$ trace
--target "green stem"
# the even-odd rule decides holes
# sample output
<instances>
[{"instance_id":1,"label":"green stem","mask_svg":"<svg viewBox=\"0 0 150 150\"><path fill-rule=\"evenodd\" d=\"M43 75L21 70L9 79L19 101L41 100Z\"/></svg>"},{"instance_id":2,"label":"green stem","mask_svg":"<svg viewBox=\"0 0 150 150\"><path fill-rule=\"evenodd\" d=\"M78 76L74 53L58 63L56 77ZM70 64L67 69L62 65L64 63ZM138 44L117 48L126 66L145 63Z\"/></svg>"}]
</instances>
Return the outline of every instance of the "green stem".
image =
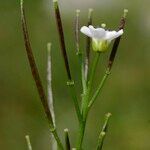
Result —
<instances>
[{"instance_id":1,"label":"green stem","mask_svg":"<svg viewBox=\"0 0 150 150\"><path fill-rule=\"evenodd\" d=\"M90 102L89 103L90 94L91 90L94 77L94 76L96 69L97 64L99 59L99 54L96 55L98 56L96 56L92 66L91 76L90 77L89 84L86 95L85 94L85 98L84 96L83 99L85 103L85 107L83 107L83 121L81 125L80 123L80 128L79 132L80 130L78 145L77 150L80 150L82 147L82 145L84 134L86 124L86 120L88 115L88 113L91 107L99 94L104 85L107 78L110 73L110 71L111 70L107 69L103 78L102 79L102 80L99 85L98 88L94 94ZM105 136L103 133L99 136L101 137L100 140L102 137L102 142L103 140L103 139Z\"/></svg>"},{"instance_id":2,"label":"green stem","mask_svg":"<svg viewBox=\"0 0 150 150\"><path fill-rule=\"evenodd\" d=\"M101 132L99 136L97 148L95 149L99 150L102 150L103 145L106 134L105 132Z\"/></svg>"},{"instance_id":3,"label":"green stem","mask_svg":"<svg viewBox=\"0 0 150 150\"><path fill-rule=\"evenodd\" d=\"M82 110L83 118L87 117L86 116L86 110L88 107L89 99L92 87L92 85L94 77L96 70L96 69L100 55L100 52L97 52L95 57L94 58L94 59L91 70L90 78L88 84L88 88L86 92L84 98L83 96Z\"/></svg>"},{"instance_id":4,"label":"green stem","mask_svg":"<svg viewBox=\"0 0 150 150\"><path fill-rule=\"evenodd\" d=\"M79 26L79 16L80 10L76 10L76 14L75 25L75 34L76 48L76 52L77 50L76 54L78 55L80 68L81 68L81 79L83 91L83 95L85 92L87 87L86 83L85 74L85 66L83 56L83 52L80 51L79 40L79 31L80 33L79 29L80 31Z\"/></svg>"},{"instance_id":5,"label":"green stem","mask_svg":"<svg viewBox=\"0 0 150 150\"><path fill-rule=\"evenodd\" d=\"M79 62L81 70L81 77L82 83L83 93L82 94L84 95L87 89L86 81L85 76L84 62L83 59L84 61L83 56L83 52L82 54L81 52L77 54L79 58Z\"/></svg>"},{"instance_id":6,"label":"green stem","mask_svg":"<svg viewBox=\"0 0 150 150\"><path fill-rule=\"evenodd\" d=\"M80 124L79 128L79 132L77 144L77 150L81 150L82 148L83 139L85 130L86 121L82 121Z\"/></svg>"},{"instance_id":7,"label":"green stem","mask_svg":"<svg viewBox=\"0 0 150 150\"><path fill-rule=\"evenodd\" d=\"M61 142L57 133L56 128L52 128L54 129L50 129L51 132L55 138L55 139L57 143L57 147L58 145L59 150L64 150L63 146Z\"/></svg>"},{"instance_id":8,"label":"green stem","mask_svg":"<svg viewBox=\"0 0 150 150\"><path fill-rule=\"evenodd\" d=\"M77 150L81 150L82 148L82 146L84 135L86 124L87 117L88 111L87 111L90 95L92 87L92 85L94 77L96 70L96 66L97 66L100 54L99 51L94 58L94 61L93 61L91 73L88 85L88 87L85 92L85 93L82 98L82 122L80 122L79 131L79 133L77 145Z\"/></svg>"},{"instance_id":9,"label":"green stem","mask_svg":"<svg viewBox=\"0 0 150 150\"><path fill-rule=\"evenodd\" d=\"M96 56L94 58L93 65L92 63L91 73L89 81L88 85L89 83L88 87L90 90L91 93L91 90L94 77L96 70L96 69L99 59L101 53L100 52L96 52Z\"/></svg>"},{"instance_id":10,"label":"green stem","mask_svg":"<svg viewBox=\"0 0 150 150\"><path fill-rule=\"evenodd\" d=\"M69 87L70 92L74 103L75 108L79 122L83 121L82 120L82 117L79 105L76 95L75 91L74 82L75 81L68 81L67 84Z\"/></svg>"},{"instance_id":11,"label":"green stem","mask_svg":"<svg viewBox=\"0 0 150 150\"><path fill-rule=\"evenodd\" d=\"M105 119L101 132L100 132L98 141L97 150L102 150L104 141L107 131L109 122L111 115L111 113L107 113L105 116Z\"/></svg>"},{"instance_id":12,"label":"green stem","mask_svg":"<svg viewBox=\"0 0 150 150\"><path fill-rule=\"evenodd\" d=\"M88 109L90 109L98 96L102 89L106 81L106 78L107 80L109 73L110 75L110 71L111 70L107 69L98 87L96 91L91 99L90 103L89 101Z\"/></svg>"}]
</instances>

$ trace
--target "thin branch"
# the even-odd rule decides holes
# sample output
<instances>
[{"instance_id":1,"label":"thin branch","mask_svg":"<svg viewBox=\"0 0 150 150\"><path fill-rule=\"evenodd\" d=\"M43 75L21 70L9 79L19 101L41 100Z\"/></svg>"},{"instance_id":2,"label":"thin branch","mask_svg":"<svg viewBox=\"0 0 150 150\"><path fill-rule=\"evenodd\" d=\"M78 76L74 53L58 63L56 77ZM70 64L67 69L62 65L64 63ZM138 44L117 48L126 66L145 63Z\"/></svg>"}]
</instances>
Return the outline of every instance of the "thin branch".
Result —
<instances>
[{"instance_id":1,"label":"thin branch","mask_svg":"<svg viewBox=\"0 0 150 150\"><path fill-rule=\"evenodd\" d=\"M52 86L52 82L51 84L52 80L52 75L51 60L51 43L48 43L47 46L47 91L48 95L47 97L49 109L50 109L52 116L53 123L55 128L56 128L55 117L54 108L53 101ZM51 135L51 142L52 142L51 146L52 150L56 150L57 148L57 144L55 139L53 135Z\"/></svg>"},{"instance_id":2,"label":"thin branch","mask_svg":"<svg viewBox=\"0 0 150 150\"><path fill-rule=\"evenodd\" d=\"M76 54L78 55L79 61L81 72L81 79L82 83L83 93L82 94L84 95L86 91L87 88L85 76L85 70L84 66L85 68L84 63L83 52L80 51L79 42L79 18L80 10L76 10L75 26L75 34L76 48Z\"/></svg>"},{"instance_id":3,"label":"thin branch","mask_svg":"<svg viewBox=\"0 0 150 150\"><path fill-rule=\"evenodd\" d=\"M97 65L99 61L100 55L101 53L100 52L96 52L95 57L94 55L94 59L92 63L91 71L90 78L88 82L88 90L87 91L88 95L86 100L85 98L82 104L84 105L82 105L83 107L82 106L83 116L86 116L88 111L89 99L91 92L93 83L94 77L96 71Z\"/></svg>"},{"instance_id":4,"label":"thin branch","mask_svg":"<svg viewBox=\"0 0 150 150\"><path fill-rule=\"evenodd\" d=\"M108 129L108 126L110 118L112 115L111 113L107 113L105 116L105 121L102 128L102 132L105 132L106 133Z\"/></svg>"},{"instance_id":5,"label":"thin branch","mask_svg":"<svg viewBox=\"0 0 150 150\"><path fill-rule=\"evenodd\" d=\"M66 127L66 129L64 129L65 136L65 140L66 150L71 150L71 146L69 136L69 131Z\"/></svg>"},{"instance_id":6,"label":"thin branch","mask_svg":"<svg viewBox=\"0 0 150 150\"><path fill-rule=\"evenodd\" d=\"M26 135L25 138L27 143L28 149L28 150L32 150L32 145L31 144L29 135Z\"/></svg>"},{"instance_id":7,"label":"thin branch","mask_svg":"<svg viewBox=\"0 0 150 150\"><path fill-rule=\"evenodd\" d=\"M97 150L102 150L104 141L108 128L109 122L111 115L111 113L107 113L105 116L105 121L102 128L101 132L100 132L98 141Z\"/></svg>"},{"instance_id":8,"label":"thin branch","mask_svg":"<svg viewBox=\"0 0 150 150\"><path fill-rule=\"evenodd\" d=\"M80 149L78 150L82 149L82 145L84 136L86 123L88 112L88 108L89 100L92 88L92 85L94 77L96 70L97 65L99 60L100 54L100 52L96 52L96 54L93 61L92 66L91 74L90 77L87 90L85 95L83 96L82 103L81 112L82 110L82 117L83 119L81 123L80 124L79 128L79 132L77 144L77 149Z\"/></svg>"},{"instance_id":9,"label":"thin branch","mask_svg":"<svg viewBox=\"0 0 150 150\"><path fill-rule=\"evenodd\" d=\"M97 150L102 150L103 145L106 134L105 132L101 132L99 135L98 143L97 148Z\"/></svg>"},{"instance_id":10,"label":"thin branch","mask_svg":"<svg viewBox=\"0 0 150 150\"><path fill-rule=\"evenodd\" d=\"M88 110L91 108L97 98L101 91L106 81L106 80L108 77L110 73L109 69L107 70L106 71L99 85L98 86L98 87L91 99L88 106Z\"/></svg>"},{"instance_id":11,"label":"thin branch","mask_svg":"<svg viewBox=\"0 0 150 150\"><path fill-rule=\"evenodd\" d=\"M67 84L69 87L69 91L73 100L75 109L77 114L78 120L80 122L82 122L82 117L79 105L78 101L76 96L75 89L74 81L68 81Z\"/></svg>"}]
</instances>

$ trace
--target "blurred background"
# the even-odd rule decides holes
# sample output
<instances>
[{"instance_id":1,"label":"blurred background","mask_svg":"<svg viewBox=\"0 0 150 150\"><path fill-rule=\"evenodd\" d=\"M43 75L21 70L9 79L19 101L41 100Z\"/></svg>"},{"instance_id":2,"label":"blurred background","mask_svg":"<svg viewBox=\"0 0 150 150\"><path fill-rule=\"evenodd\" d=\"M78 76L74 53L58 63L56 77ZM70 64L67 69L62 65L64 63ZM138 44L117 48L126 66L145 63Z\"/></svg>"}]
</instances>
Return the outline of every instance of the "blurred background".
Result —
<instances>
[{"instance_id":1,"label":"blurred background","mask_svg":"<svg viewBox=\"0 0 150 150\"><path fill-rule=\"evenodd\" d=\"M86 150L94 150L96 146L98 135L103 123L105 113L110 112L113 114L110 124L109 129L104 145L104 150L150 150L150 66L150 8L149 10L150 0L75 0L59 0L65 34L68 55L72 73L76 82L78 95L80 97L81 84L80 81L80 75L77 56L75 54L74 27L75 9L81 9L81 26L87 24L87 15L89 7L94 9L94 25L97 26L102 23L106 23L108 28L112 29L116 29L124 8L129 9L126 28L123 38L121 42L113 68L101 95L97 100L89 116L84 145ZM20 20L20 4L19 0L0 0L0 147L4 150L26 150L27 148L24 136L29 133L34 150L46 150L50 149L50 134L47 122L45 118L43 109L41 105L31 73L25 51ZM66 83L66 73L64 69L64 65L60 50L52 4L51 0L39 0L33 1L29 0L25 0L26 15L33 49L36 60L45 89L46 91L46 66L47 56L46 45L48 41L52 42L52 58L54 102L56 115L56 121L60 137L64 140L63 133L63 129L67 127L70 131L71 143L75 146L77 135L77 131L78 125L72 101L70 97ZM95 83L99 82L103 74L108 58L110 51L102 55L95 78ZM81 49L85 50L85 37L81 34Z\"/></svg>"}]
</instances>

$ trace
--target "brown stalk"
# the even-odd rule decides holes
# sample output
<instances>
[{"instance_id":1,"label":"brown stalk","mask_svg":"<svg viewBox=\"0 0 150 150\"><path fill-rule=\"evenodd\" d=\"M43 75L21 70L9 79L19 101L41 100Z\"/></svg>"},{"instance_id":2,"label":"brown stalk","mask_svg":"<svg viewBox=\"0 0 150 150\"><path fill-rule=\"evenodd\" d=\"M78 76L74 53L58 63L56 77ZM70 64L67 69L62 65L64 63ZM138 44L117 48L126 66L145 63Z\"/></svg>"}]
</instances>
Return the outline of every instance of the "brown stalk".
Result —
<instances>
[{"instance_id":1,"label":"brown stalk","mask_svg":"<svg viewBox=\"0 0 150 150\"><path fill-rule=\"evenodd\" d=\"M35 61L32 50L30 42L29 37L26 21L24 8L23 3L23 1L21 1L21 17L22 27L24 38L25 45L26 51L30 66L32 74L33 77L36 84L36 85L38 92L39 95L43 106L45 111L46 115L51 127L53 127L53 123L51 113L48 106L47 101L47 100L43 87L40 77Z\"/></svg>"},{"instance_id":2,"label":"brown stalk","mask_svg":"<svg viewBox=\"0 0 150 150\"><path fill-rule=\"evenodd\" d=\"M117 38L116 39L114 42L111 53L109 58L108 65L108 69L111 70L115 57L117 52L118 48L121 38L121 36L120 36ZM126 18L127 10L124 10L124 14L120 21L120 23L118 29L119 30L124 29L126 21Z\"/></svg>"},{"instance_id":3,"label":"brown stalk","mask_svg":"<svg viewBox=\"0 0 150 150\"><path fill-rule=\"evenodd\" d=\"M71 77L70 69L69 65L68 58L66 50L65 42L63 28L61 19L60 12L58 4L58 1L56 0L54 0L54 5L56 20L57 25L59 36L61 48L62 53L65 64L65 66L67 74L69 80L71 81L72 78Z\"/></svg>"}]
</instances>

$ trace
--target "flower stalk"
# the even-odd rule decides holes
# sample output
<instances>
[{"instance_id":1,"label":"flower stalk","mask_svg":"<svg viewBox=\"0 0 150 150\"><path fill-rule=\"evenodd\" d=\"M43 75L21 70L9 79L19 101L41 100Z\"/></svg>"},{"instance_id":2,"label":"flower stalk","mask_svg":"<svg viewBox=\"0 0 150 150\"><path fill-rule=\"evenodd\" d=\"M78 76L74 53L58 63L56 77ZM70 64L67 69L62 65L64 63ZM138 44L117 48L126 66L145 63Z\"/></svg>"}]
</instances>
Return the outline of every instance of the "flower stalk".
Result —
<instances>
[{"instance_id":1,"label":"flower stalk","mask_svg":"<svg viewBox=\"0 0 150 150\"><path fill-rule=\"evenodd\" d=\"M88 112L88 105L90 97L91 89L92 89L92 85L94 77L96 70L97 65L99 60L100 54L100 52L96 52L96 56L94 58L93 65L92 63L92 68L89 81L88 83L88 87L86 93L85 91L85 95L83 95L82 102L82 118L83 118L81 123L80 124L79 128L79 132L77 144L77 150L83 149L82 148L82 146L84 135L86 124Z\"/></svg>"},{"instance_id":2,"label":"flower stalk","mask_svg":"<svg viewBox=\"0 0 150 150\"><path fill-rule=\"evenodd\" d=\"M90 110L90 109L97 98L101 91L106 81L106 80L108 77L110 73L109 69L107 69L98 87L91 99L88 106L88 110Z\"/></svg>"},{"instance_id":3,"label":"flower stalk","mask_svg":"<svg viewBox=\"0 0 150 150\"><path fill-rule=\"evenodd\" d=\"M100 56L100 52L96 52L94 59L92 64L90 77L88 83L88 89L87 89L85 97L83 99L82 108L82 112L83 118L86 118L86 114L88 106L90 94L91 94L92 85L93 83L94 77L96 70L97 66Z\"/></svg>"}]
</instances>

